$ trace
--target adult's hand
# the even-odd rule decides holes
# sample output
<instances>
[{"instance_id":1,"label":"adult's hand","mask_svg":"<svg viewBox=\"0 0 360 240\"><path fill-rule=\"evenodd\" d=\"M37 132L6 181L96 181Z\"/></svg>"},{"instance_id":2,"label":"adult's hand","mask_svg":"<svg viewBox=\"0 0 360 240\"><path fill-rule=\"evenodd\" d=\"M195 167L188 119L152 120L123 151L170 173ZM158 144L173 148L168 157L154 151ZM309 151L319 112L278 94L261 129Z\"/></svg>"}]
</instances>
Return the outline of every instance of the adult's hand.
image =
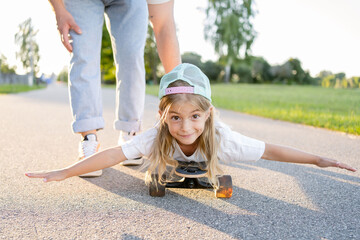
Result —
<instances>
[{"instance_id":1,"label":"adult's hand","mask_svg":"<svg viewBox=\"0 0 360 240\"><path fill-rule=\"evenodd\" d=\"M76 34L81 34L81 30L79 26L76 23L74 19L70 13L66 10L64 8L64 10L57 14L56 13L57 26L60 34L61 40L66 49L71 53L73 49L71 43L70 44L71 37L69 33L70 30L74 30Z\"/></svg>"},{"instance_id":2,"label":"adult's hand","mask_svg":"<svg viewBox=\"0 0 360 240\"><path fill-rule=\"evenodd\" d=\"M68 31L72 30L76 32L74 33L81 34L81 30L79 26L76 23L73 17L66 9L62 0L49 0L49 1L53 8L56 16L57 26L58 29L60 34L61 40L66 49L71 53L73 49L71 43L70 44L71 38Z\"/></svg>"}]
</instances>

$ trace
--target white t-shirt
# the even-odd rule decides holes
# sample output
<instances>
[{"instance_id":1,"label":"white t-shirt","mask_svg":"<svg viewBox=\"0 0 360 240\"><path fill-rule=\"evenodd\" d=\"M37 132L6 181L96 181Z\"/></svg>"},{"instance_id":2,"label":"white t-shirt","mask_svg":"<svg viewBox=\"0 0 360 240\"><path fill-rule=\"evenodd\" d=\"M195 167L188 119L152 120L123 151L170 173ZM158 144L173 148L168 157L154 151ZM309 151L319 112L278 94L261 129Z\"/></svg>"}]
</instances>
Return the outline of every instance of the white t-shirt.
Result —
<instances>
[{"instance_id":1,"label":"white t-shirt","mask_svg":"<svg viewBox=\"0 0 360 240\"><path fill-rule=\"evenodd\" d=\"M150 4L160 4L171 1L169 0L147 0L147 3Z\"/></svg>"},{"instance_id":2,"label":"white t-shirt","mask_svg":"<svg viewBox=\"0 0 360 240\"><path fill-rule=\"evenodd\" d=\"M247 137L237 132L231 130L228 126L221 122L216 122L215 127L220 132L220 146L218 152L218 157L221 162L225 162L227 163L237 161L256 161L260 159L265 150L265 143L262 141ZM143 156L149 156L158 131L157 128L152 128L136 136L131 140L123 144L122 147L123 152L127 159L131 159ZM200 152L200 150L196 150L191 156L186 156L182 151L176 141L175 139L173 143L175 147L173 158L179 161L191 162L189 161L201 162L206 161Z\"/></svg>"}]
</instances>

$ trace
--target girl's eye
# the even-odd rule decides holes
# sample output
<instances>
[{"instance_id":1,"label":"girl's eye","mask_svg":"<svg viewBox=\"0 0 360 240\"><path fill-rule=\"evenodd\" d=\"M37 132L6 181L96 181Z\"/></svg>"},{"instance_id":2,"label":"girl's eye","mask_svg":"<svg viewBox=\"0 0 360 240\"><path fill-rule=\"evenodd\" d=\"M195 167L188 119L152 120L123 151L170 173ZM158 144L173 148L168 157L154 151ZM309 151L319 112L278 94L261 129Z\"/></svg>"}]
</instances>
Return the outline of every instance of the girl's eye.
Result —
<instances>
[{"instance_id":1,"label":"girl's eye","mask_svg":"<svg viewBox=\"0 0 360 240\"><path fill-rule=\"evenodd\" d=\"M199 114L194 114L193 117L193 119L197 119L201 117L200 116Z\"/></svg>"},{"instance_id":2,"label":"girl's eye","mask_svg":"<svg viewBox=\"0 0 360 240\"><path fill-rule=\"evenodd\" d=\"M172 116L171 119L177 121L181 118L177 116Z\"/></svg>"}]
</instances>

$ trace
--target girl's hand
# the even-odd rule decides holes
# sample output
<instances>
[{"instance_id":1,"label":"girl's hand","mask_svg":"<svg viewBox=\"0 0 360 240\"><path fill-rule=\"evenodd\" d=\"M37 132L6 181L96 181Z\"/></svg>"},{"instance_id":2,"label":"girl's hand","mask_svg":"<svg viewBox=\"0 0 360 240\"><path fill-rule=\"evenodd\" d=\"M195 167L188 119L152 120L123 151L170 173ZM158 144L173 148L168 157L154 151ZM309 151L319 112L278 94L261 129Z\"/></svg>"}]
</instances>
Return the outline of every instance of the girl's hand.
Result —
<instances>
[{"instance_id":1,"label":"girl's hand","mask_svg":"<svg viewBox=\"0 0 360 240\"><path fill-rule=\"evenodd\" d=\"M43 180L44 182L59 181L65 180L67 177L65 170L55 170L53 171L49 171L33 172L25 173L26 176L30 178L43 178Z\"/></svg>"},{"instance_id":2,"label":"girl's hand","mask_svg":"<svg viewBox=\"0 0 360 240\"><path fill-rule=\"evenodd\" d=\"M325 158L321 158L317 163L316 165L319 167L335 167L348 170L349 171L355 172L358 170L344 163L330 159Z\"/></svg>"}]
</instances>

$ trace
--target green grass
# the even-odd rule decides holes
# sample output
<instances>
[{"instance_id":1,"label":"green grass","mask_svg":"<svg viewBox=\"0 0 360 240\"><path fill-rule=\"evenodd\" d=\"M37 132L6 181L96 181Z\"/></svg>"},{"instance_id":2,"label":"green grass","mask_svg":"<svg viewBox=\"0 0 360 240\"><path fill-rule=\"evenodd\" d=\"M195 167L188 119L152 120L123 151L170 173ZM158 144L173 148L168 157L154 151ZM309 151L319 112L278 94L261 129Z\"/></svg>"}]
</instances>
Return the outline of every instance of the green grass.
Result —
<instances>
[{"instance_id":1,"label":"green grass","mask_svg":"<svg viewBox=\"0 0 360 240\"><path fill-rule=\"evenodd\" d=\"M360 89L335 89L307 86L260 85L246 84L212 84L212 97L214 106L218 108L222 108L255 115L298 123L335 130L357 135L360 135ZM158 91L158 86L147 86L146 92L153 95L157 95Z\"/></svg>"},{"instance_id":2,"label":"green grass","mask_svg":"<svg viewBox=\"0 0 360 240\"><path fill-rule=\"evenodd\" d=\"M27 85L13 84L6 84L4 85L0 85L0 94L7 94L23 92L39 89L43 88L46 86L44 85L40 85L38 86L34 85L31 87Z\"/></svg>"}]
</instances>

